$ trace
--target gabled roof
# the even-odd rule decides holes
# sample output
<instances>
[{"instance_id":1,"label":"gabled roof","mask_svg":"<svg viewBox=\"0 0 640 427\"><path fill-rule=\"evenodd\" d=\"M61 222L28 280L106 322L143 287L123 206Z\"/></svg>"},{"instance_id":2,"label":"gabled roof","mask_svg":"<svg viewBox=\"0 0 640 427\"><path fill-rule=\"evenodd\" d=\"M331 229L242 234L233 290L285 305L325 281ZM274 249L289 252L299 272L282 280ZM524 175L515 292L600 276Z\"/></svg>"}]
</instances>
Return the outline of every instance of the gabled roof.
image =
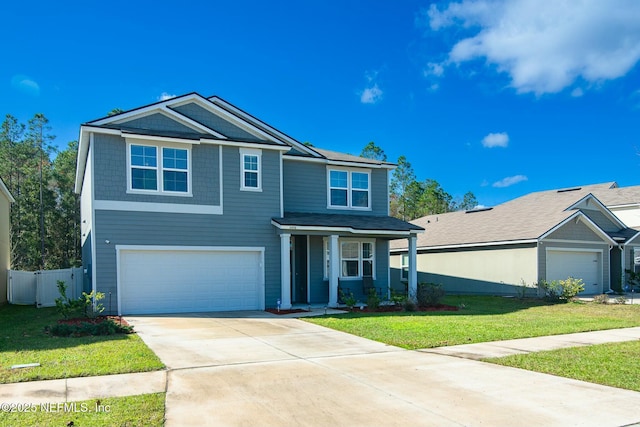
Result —
<instances>
[{"instance_id":1,"label":"gabled roof","mask_svg":"<svg viewBox=\"0 0 640 427\"><path fill-rule=\"evenodd\" d=\"M572 220L581 221L612 245L616 241L591 220L586 209L576 207L581 203L599 211L614 224L619 225L619 229L610 234L618 233L617 237L626 236L625 227L591 192L613 188L614 182L580 187L531 193L491 208L455 212L422 217L410 222L425 228L425 233L418 236L417 248L441 248L526 243L535 242L547 236L561 226ZM406 248L406 241L396 241L391 244L391 250L400 250Z\"/></svg>"},{"instance_id":2,"label":"gabled roof","mask_svg":"<svg viewBox=\"0 0 640 427\"><path fill-rule=\"evenodd\" d=\"M15 200L7 188L2 180L2 178L0 178L0 193L4 194L11 204L15 202Z\"/></svg>"}]
</instances>

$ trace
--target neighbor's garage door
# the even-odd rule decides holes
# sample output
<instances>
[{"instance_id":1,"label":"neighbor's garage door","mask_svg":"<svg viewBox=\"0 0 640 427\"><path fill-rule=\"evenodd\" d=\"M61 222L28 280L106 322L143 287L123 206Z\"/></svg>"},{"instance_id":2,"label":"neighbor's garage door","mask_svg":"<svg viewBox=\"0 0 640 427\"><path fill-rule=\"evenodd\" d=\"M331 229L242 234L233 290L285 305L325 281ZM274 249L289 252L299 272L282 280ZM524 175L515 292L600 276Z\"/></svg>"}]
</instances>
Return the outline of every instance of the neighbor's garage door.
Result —
<instances>
[{"instance_id":1,"label":"neighbor's garage door","mask_svg":"<svg viewBox=\"0 0 640 427\"><path fill-rule=\"evenodd\" d=\"M547 250L547 269L546 273L547 281L560 280L564 280L570 277L583 279L585 290L581 294L595 294L603 292L602 276L602 261L601 252L588 252L564 250Z\"/></svg>"},{"instance_id":2,"label":"neighbor's garage door","mask_svg":"<svg viewBox=\"0 0 640 427\"><path fill-rule=\"evenodd\" d=\"M121 314L136 314L246 310L261 309L261 288L262 280L261 251L171 250L120 250L119 255L119 285Z\"/></svg>"}]
</instances>

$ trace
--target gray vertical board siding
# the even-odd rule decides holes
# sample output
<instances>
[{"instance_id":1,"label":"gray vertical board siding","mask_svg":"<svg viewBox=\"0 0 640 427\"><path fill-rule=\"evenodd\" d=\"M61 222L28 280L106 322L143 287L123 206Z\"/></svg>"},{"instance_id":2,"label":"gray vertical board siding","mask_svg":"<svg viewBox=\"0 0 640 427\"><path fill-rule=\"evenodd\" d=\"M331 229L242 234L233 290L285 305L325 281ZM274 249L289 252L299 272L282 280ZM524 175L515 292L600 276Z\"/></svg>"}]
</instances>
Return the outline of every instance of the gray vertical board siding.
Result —
<instances>
[{"instance_id":1,"label":"gray vertical board siding","mask_svg":"<svg viewBox=\"0 0 640 427\"><path fill-rule=\"evenodd\" d=\"M620 230L620 226L611 221L604 213L599 210L585 209L581 211L599 227L606 232L615 232Z\"/></svg>"},{"instance_id":2,"label":"gray vertical board siding","mask_svg":"<svg viewBox=\"0 0 640 427\"><path fill-rule=\"evenodd\" d=\"M258 141L260 139L248 132L224 119L223 118L208 111L195 103L187 104L171 108L190 118L218 132L231 139L250 140Z\"/></svg>"},{"instance_id":3,"label":"gray vertical board siding","mask_svg":"<svg viewBox=\"0 0 640 427\"><path fill-rule=\"evenodd\" d=\"M97 268L95 279L98 290L112 296L117 301L116 245L264 247L265 305L272 308L280 294L280 239L270 221L272 217L278 216L280 211L279 152L262 150L262 192L240 191L240 156L238 147L223 147L224 188L222 215L161 213L153 212L103 211L97 210L95 214L95 229Z\"/></svg>"},{"instance_id":4,"label":"gray vertical board siding","mask_svg":"<svg viewBox=\"0 0 640 427\"><path fill-rule=\"evenodd\" d=\"M127 194L127 145L124 138L117 136L96 134L94 138L94 147L95 163L94 167L95 191L95 200L110 200L138 202L147 202L208 205L218 206L220 202L219 179L219 146L206 144L196 145L191 145L191 175L192 197L168 195L164 194ZM144 142L148 145L157 145L150 142Z\"/></svg>"},{"instance_id":5,"label":"gray vertical board siding","mask_svg":"<svg viewBox=\"0 0 640 427\"><path fill-rule=\"evenodd\" d=\"M123 122L117 125L127 128L146 130L164 131L177 132L189 134L204 134L201 132L197 131L174 120L160 113L156 113L143 117Z\"/></svg>"},{"instance_id":6,"label":"gray vertical board siding","mask_svg":"<svg viewBox=\"0 0 640 427\"><path fill-rule=\"evenodd\" d=\"M383 169L371 169L371 196L372 210L361 210L328 208L327 164L292 160L285 157L283 168L284 208L286 212L329 213L363 215L388 215L388 192L387 171Z\"/></svg>"}]
</instances>

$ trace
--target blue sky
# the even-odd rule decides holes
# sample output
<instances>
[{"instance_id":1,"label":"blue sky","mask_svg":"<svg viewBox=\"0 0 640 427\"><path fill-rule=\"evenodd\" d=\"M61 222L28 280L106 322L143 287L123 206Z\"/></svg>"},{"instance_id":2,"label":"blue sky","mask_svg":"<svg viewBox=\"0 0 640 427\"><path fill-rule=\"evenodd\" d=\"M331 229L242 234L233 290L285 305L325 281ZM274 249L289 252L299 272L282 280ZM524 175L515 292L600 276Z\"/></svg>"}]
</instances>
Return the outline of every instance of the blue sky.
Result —
<instances>
[{"instance_id":1,"label":"blue sky","mask_svg":"<svg viewBox=\"0 0 640 427\"><path fill-rule=\"evenodd\" d=\"M493 205L532 191L609 181L625 186L640 184L640 4L635 0L534 0L441 2L364 0L316 1L113 1L107 2L4 2L0 9L3 52L0 62L0 114L12 114L25 122L39 111L49 118L60 147L77 138L80 124L105 115L112 108L130 109L155 102L165 96L197 92L205 96L218 95L291 136L326 149L357 154L371 140L383 148L392 161L405 154L420 180L433 178L456 198L471 190L482 205Z\"/></svg>"}]
</instances>

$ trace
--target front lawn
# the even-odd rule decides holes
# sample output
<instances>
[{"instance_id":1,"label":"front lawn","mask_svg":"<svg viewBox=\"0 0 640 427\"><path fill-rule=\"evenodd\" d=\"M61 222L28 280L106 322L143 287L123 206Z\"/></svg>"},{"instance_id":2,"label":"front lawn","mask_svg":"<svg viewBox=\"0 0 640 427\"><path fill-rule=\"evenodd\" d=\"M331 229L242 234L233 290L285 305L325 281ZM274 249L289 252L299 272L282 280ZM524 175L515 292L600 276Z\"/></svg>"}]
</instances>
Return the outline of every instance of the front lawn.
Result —
<instances>
[{"instance_id":1,"label":"front lawn","mask_svg":"<svg viewBox=\"0 0 640 427\"><path fill-rule=\"evenodd\" d=\"M550 351L544 351L535 353L515 355L499 358L490 358L483 361L535 371L605 385L632 390L640 391L640 375L638 375L638 359L640 355L640 341L628 341L630 342L603 344L584 347L574 347Z\"/></svg>"},{"instance_id":2,"label":"front lawn","mask_svg":"<svg viewBox=\"0 0 640 427\"><path fill-rule=\"evenodd\" d=\"M382 313L351 313L339 315L329 315L305 320L314 323L392 345L408 349L415 349L551 335L618 328L640 326L640 305L629 305L582 303L550 304L538 299L524 299L484 296L447 296L442 303L462 307L458 312L404 312Z\"/></svg>"},{"instance_id":3,"label":"front lawn","mask_svg":"<svg viewBox=\"0 0 640 427\"><path fill-rule=\"evenodd\" d=\"M95 399L78 402L50 402L46 404L35 404L15 406L13 413L9 407L0 412L0 425L16 427L26 426L70 426L79 427L138 426L159 427L164 425L165 400L165 393L156 393L143 395L112 398Z\"/></svg>"},{"instance_id":4,"label":"front lawn","mask_svg":"<svg viewBox=\"0 0 640 427\"><path fill-rule=\"evenodd\" d=\"M59 316L54 308L35 308L30 306L0 305L0 383L4 383L126 373L151 371L165 368L160 360L143 342L136 334L120 334L104 336L66 337L56 337L45 333L45 326L55 324ZM12 365L26 364L39 363L39 367L11 369Z\"/></svg>"}]
</instances>

